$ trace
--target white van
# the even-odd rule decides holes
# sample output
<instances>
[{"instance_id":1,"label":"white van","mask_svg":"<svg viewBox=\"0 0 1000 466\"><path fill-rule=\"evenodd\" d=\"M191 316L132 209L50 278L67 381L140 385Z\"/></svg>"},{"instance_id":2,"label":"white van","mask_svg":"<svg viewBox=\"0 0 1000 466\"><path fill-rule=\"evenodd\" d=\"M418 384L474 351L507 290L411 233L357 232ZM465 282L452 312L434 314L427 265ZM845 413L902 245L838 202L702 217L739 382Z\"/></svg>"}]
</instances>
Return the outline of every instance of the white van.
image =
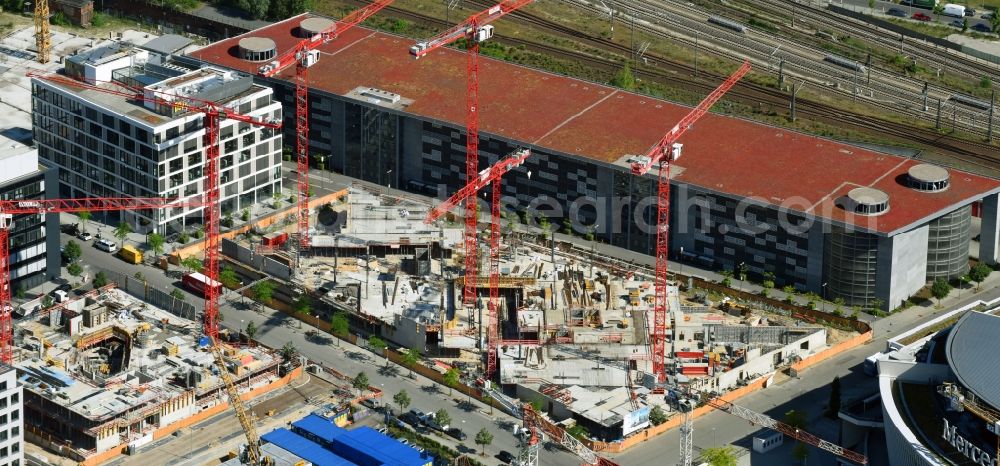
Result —
<instances>
[{"instance_id":1,"label":"white van","mask_svg":"<svg viewBox=\"0 0 1000 466\"><path fill-rule=\"evenodd\" d=\"M95 247L106 252L114 252L117 248L117 244L111 240L101 239L94 242Z\"/></svg>"},{"instance_id":2,"label":"white van","mask_svg":"<svg viewBox=\"0 0 1000 466\"><path fill-rule=\"evenodd\" d=\"M943 8L942 14L946 16L951 16L961 18L965 18L965 7L961 5L955 4L945 4Z\"/></svg>"}]
</instances>

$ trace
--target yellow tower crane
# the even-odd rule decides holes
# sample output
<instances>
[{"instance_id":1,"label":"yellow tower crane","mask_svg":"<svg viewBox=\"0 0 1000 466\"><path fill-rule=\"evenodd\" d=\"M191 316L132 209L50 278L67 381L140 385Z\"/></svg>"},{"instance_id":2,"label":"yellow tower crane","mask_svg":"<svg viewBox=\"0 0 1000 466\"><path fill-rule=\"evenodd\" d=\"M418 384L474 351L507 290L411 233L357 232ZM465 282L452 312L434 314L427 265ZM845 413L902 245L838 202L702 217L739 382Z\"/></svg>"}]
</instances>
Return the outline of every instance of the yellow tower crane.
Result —
<instances>
[{"instance_id":1,"label":"yellow tower crane","mask_svg":"<svg viewBox=\"0 0 1000 466\"><path fill-rule=\"evenodd\" d=\"M211 348L214 356L216 365L224 382L230 403L234 410L244 432L247 442L246 456L248 464L252 466L269 466L273 464L273 459L263 456L260 449L260 439L251 415L246 408L229 372L219 343L213 339Z\"/></svg>"},{"instance_id":2,"label":"yellow tower crane","mask_svg":"<svg viewBox=\"0 0 1000 466\"><path fill-rule=\"evenodd\" d=\"M49 11L48 0L36 0L34 14L35 33L38 62L42 64L48 63L50 59L50 50L51 46L50 39Z\"/></svg>"}]
</instances>

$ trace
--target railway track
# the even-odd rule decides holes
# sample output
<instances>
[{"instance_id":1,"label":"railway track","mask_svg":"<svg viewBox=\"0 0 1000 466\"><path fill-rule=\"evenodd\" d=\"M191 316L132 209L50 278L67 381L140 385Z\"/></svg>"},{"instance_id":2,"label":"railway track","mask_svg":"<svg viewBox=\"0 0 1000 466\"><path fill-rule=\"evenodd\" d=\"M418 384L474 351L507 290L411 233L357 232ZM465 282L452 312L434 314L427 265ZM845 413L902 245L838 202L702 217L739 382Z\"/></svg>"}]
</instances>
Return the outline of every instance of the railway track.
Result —
<instances>
[{"instance_id":1,"label":"railway track","mask_svg":"<svg viewBox=\"0 0 1000 466\"><path fill-rule=\"evenodd\" d=\"M874 44L899 42L899 34L873 26L855 19L838 15L819 7L808 1L784 0L744 0L758 5L770 6L769 10L774 13L780 9L795 8L797 19L813 23L827 26L839 32L845 32L850 35L857 35ZM936 68L963 75L968 78L978 80L985 75L995 80L1000 77L1000 67L995 65L974 60L964 54L916 40L904 41L905 44L911 54L925 63L931 64Z\"/></svg>"},{"instance_id":2,"label":"railway track","mask_svg":"<svg viewBox=\"0 0 1000 466\"><path fill-rule=\"evenodd\" d=\"M693 12L687 4L678 0L647 0L641 3L632 3L627 12L640 18L635 27L649 34L673 40L690 41L683 35L709 38L716 46L715 50L704 48L729 59L741 60L748 57L758 65L758 72L768 72L777 76L777 60L783 60L785 72L808 78L814 83L830 91L855 100L863 99L866 104L891 112L933 123L937 117L928 105L925 111L924 102L934 102L933 98L926 100L918 90L924 84L909 79L901 81L896 75L884 76L878 70L870 81L860 72L849 73L845 68L823 62L824 52L807 49L797 42L755 31L743 34L710 25L704 13ZM985 115L981 115L982 111L946 103L942 107L949 118L954 118L959 129L968 133L980 135L986 132ZM588 0L561 0L597 15L607 14L605 10ZM947 95L939 95L944 103Z\"/></svg>"},{"instance_id":3,"label":"railway track","mask_svg":"<svg viewBox=\"0 0 1000 466\"><path fill-rule=\"evenodd\" d=\"M942 134L936 131L852 113L824 103L799 100L795 108L798 115L819 122L863 132L889 136L904 142L912 141L936 149L944 155L953 156L966 163L991 170L1000 170L1000 152L992 146ZM725 78L685 64L671 61L654 55L648 55L658 65L657 69L639 67L632 71L638 78L672 85L699 95L709 93L716 83ZM511 14L510 19L541 28L549 32L575 39L587 45L626 57L632 56L632 49L603 38L590 36L576 30L522 10ZM620 69L622 62L575 51L571 51L540 42L502 36L502 31L495 38L501 43L576 61L611 73ZM789 98L787 94L779 90L759 85L743 80L727 94L726 99L757 107L764 105L774 108L787 108ZM387 7L384 11L389 15L435 27L442 28L452 25L438 18L394 7ZM469 0L470 4L486 7L492 5L491 0ZM365 0L350 0L360 5ZM700 73L701 79L693 78Z\"/></svg>"}]
</instances>

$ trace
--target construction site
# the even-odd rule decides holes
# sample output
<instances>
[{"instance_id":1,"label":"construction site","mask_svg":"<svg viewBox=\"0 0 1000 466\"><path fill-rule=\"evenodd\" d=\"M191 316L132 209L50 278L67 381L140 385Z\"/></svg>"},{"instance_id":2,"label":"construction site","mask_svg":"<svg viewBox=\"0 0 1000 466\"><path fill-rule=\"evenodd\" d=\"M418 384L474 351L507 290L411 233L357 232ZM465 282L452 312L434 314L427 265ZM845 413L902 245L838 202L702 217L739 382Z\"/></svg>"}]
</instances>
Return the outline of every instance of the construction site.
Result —
<instances>
[{"instance_id":1,"label":"construction site","mask_svg":"<svg viewBox=\"0 0 1000 466\"><path fill-rule=\"evenodd\" d=\"M112 450L132 451L150 442L175 423L182 423L226 401L225 388L207 338L201 335L201 325L149 305L110 285L85 296L62 303L44 312L31 313L15 323L14 367L18 370L20 383L24 388L26 430L38 440L50 437L71 448L65 455L81 460ZM271 386L284 374L281 356L266 347L228 346L223 358L240 393L258 392Z\"/></svg>"}]
</instances>

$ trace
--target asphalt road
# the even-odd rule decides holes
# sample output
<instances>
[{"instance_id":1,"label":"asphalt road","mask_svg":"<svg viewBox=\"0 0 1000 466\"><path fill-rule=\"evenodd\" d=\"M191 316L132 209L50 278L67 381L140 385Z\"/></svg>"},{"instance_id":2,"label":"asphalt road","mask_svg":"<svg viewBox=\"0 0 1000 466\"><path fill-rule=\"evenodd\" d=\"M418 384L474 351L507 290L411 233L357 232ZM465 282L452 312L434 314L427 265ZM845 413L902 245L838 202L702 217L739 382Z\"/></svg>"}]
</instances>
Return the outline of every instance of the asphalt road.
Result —
<instances>
[{"instance_id":1,"label":"asphalt road","mask_svg":"<svg viewBox=\"0 0 1000 466\"><path fill-rule=\"evenodd\" d=\"M895 18L885 14L890 8L894 8L902 10L906 13L906 18L912 18L913 14L917 12L924 13L932 17L931 23L936 22L941 25L950 25L954 20L962 21L962 18L940 15L934 15L931 10L902 5L898 3L885 1L877 1L875 7L876 16ZM942 1L942 4L947 3L954 3L974 8L977 13L973 16L968 16L970 32L975 24L981 23L988 27L991 27L989 20L980 18L982 15L989 11L980 5L970 2L969 3L957 1L950 2ZM870 11L869 5L867 0L843 0L832 3L842 7L866 13ZM960 28L956 28L956 33L960 32Z\"/></svg>"}]
</instances>

